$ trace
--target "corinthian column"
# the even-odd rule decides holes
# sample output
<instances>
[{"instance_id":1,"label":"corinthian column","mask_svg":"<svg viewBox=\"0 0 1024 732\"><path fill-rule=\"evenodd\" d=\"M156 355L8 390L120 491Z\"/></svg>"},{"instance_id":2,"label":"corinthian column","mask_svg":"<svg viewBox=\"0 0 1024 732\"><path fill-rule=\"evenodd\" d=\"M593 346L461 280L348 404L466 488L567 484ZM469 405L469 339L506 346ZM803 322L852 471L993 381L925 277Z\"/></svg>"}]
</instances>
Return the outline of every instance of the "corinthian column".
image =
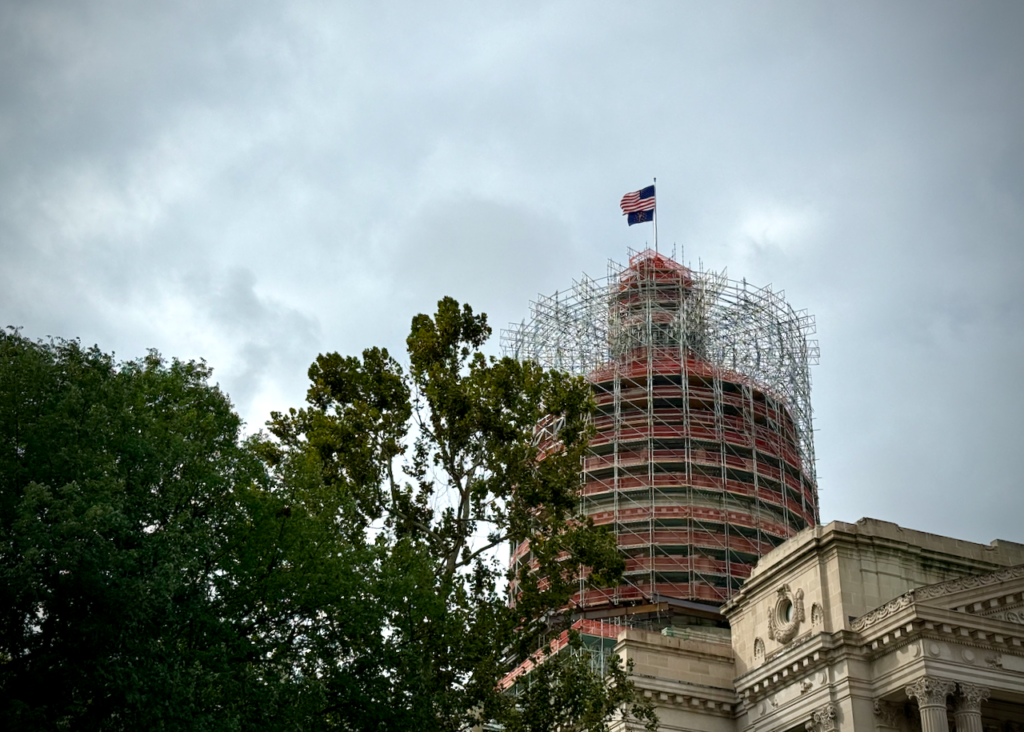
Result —
<instances>
[{"instance_id":1,"label":"corinthian column","mask_svg":"<svg viewBox=\"0 0 1024 732\"><path fill-rule=\"evenodd\" d=\"M910 698L917 700L920 709L922 732L949 732L946 710L946 698L955 691L956 684L949 680L926 676L907 686L904 690Z\"/></svg>"},{"instance_id":2,"label":"corinthian column","mask_svg":"<svg viewBox=\"0 0 1024 732\"><path fill-rule=\"evenodd\" d=\"M983 732L981 717L981 702L989 698L990 693L989 689L971 684L961 683L959 687L959 693L956 700L954 715L957 732Z\"/></svg>"}]
</instances>

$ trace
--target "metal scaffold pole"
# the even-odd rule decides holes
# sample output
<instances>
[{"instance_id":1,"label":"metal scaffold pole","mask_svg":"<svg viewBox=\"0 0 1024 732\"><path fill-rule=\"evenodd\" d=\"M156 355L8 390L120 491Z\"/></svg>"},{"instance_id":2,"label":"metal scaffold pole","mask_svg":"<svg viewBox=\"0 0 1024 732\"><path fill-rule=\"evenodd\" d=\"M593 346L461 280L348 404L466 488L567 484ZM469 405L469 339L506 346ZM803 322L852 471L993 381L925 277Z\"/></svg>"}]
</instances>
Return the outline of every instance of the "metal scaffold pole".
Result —
<instances>
[{"instance_id":1,"label":"metal scaffold pole","mask_svg":"<svg viewBox=\"0 0 1024 732\"><path fill-rule=\"evenodd\" d=\"M624 583L612 589L591 589L581 577L577 600L581 607L674 597L718 604L731 597L759 557L801 528L818 522L809 368L819 358L812 315L792 309L779 292L728 279L726 273L687 268L655 250L631 252L628 266L610 262L606 278L583 277L568 290L532 302L529 318L501 332L505 354L586 377L592 387L597 410L594 419L595 434L581 469L581 512L615 532L626 566Z\"/></svg>"}]
</instances>

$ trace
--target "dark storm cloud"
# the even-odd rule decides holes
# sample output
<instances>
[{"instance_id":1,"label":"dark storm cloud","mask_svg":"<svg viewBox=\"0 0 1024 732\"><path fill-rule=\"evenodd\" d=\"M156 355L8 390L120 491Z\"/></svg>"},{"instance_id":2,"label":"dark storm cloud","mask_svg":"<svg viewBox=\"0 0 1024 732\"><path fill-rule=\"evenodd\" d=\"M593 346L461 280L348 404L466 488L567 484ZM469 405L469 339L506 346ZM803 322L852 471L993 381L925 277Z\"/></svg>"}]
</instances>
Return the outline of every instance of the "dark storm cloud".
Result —
<instances>
[{"instance_id":1,"label":"dark storm cloud","mask_svg":"<svg viewBox=\"0 0 1024 732\"><path fill-rule=\"evenodd\" d=\"M785 290L791 303L817 314L823 357L814 374L823 518L853 520L865 514L972 539L1024 539L1015 520L1023 503L1015 456L1024 394L1016 368L1023 355L1024 99L1018 92L1024 7L1018 3L887 2L659 3L536 3L497 8L480 4L182 3L162 6L93 1L9 3L0 11L0 315L34 335L78 336L130 358L153 346L168 355L207 358L251 425L303 399L306 367L319 350L353 353L378 342L400 353L411 316L448 293L488 313L496 330L527 315L528 298L566 288L581 274L602 275L608 261L653 243L646 227L627 229L616 206L620 196L658 176L660 245L692 262Z\"/></svg>"}]
</instances>

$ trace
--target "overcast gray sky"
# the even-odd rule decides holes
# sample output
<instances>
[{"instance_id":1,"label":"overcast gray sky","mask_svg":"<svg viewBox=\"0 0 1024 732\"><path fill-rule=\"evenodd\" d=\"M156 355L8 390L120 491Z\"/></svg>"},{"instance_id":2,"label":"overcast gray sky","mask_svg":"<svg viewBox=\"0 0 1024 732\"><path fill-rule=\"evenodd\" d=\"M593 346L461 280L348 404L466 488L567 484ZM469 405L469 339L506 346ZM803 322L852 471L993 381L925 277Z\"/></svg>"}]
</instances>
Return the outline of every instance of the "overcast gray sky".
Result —
<instances>
[{"instance_id":1,"label":"overcast gray sky","mask_svg":"<svg viewBox=\"0 0 1024 732\"><path fill-rule=\"evenodd\" d=\"M449 294L488 313L496 329L526 316L531 297L567 287L583 272L597 276L650 238L649 226L626 227L617 200L658 176L660 242L685 248L683 259L786 291L788 301L817 315L822 358L813 376L822 518L852 521L865 515L980 542L999 537L1023 542L1024 336L1024 2L518 2L514 3L198 2L0 1L0 319L32 337L73 336L129 359L151 347L180 358L205 357L251 427L304 398L307 366L320 351L358 352L377 343L401 351L411 317Z\"/></svg>"}]
</instances>

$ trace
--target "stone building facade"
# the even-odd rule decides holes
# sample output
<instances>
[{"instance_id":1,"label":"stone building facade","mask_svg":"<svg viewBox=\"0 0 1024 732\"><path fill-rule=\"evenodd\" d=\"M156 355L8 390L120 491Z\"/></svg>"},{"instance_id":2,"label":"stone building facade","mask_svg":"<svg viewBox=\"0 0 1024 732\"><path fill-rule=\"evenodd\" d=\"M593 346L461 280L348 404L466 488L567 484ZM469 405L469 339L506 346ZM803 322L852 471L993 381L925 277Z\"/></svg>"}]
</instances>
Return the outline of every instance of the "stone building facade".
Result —
<instances>
[{"instance_id":1,"label":"stone building facade","mask_svg":"<svg viewBox=\"0 0 1024 732\"><path fill-rule=\"evenodd\" d=\"M617 636L616 653L633 662L637 686L656 703L663 731L750 732L916 730L927 732L1024 732L1024 545L998 540L982 545L907 529L888 522L864 518L855 524L838 522L806 529L762 558L743 587L721 610L730 625L729 634L693 634L625 629Z\"/></svg>"},{"instance_id":2,"label":"stone building facade","mask_svg":"<svg viewBox=\"0 0 1024 732\"><path fill-rule=\"evenodd\" d=\"M663 731L786 732L793 730L1023 730L1024 719L1024 546L997 540L986 546L928 534L873 519L819 526L809 372L818 355L813 316L791 307L781 293L699 267L694 270L656 251L631 252L627 267L610 261L607 278L583 277L570 288L532 302L530 317L502 334L505 355L583 376L594 390L594 435L581 467L582 513L614 533L626 567L620 584L594 589L583 580L571 604L573 626L602 663L609 648L633 662L637 683L658 704ZM536 567L528 540L510 551L514 574ZM501 685L512 692L533 666L532 658L509 673ZM538 424L537 439L557 443L556 422Z\"/></svg>"}]
</instances>

